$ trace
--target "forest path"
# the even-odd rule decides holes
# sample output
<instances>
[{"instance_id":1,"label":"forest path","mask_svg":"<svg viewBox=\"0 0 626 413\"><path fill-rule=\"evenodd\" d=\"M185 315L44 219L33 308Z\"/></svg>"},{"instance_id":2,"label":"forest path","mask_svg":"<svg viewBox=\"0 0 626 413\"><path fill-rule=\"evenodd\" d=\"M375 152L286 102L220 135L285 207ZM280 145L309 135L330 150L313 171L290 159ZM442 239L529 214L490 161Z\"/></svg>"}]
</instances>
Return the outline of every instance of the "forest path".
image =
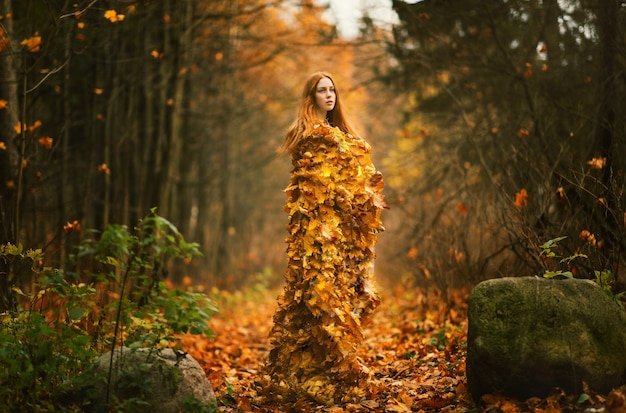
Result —
<instances>
[{"instance_id":1,"label":"forest path","mask_svg":"<svg viewBox=\"0 0 626 413\"><path fill-rule=\"evenodd\" d=\"M372 399L342 405L322 406L306 401L280 407L264 405L257 393L262 364L266 360L269 350L268 334L272 326L272 317L276 307L276 291L259 290L253 293L239 294L220 293L216 295L220 312L208 322L217 336L213 339L186 336L181 341L184 349L198 361L206 372L220 403L219 412L325 412L329 413L352 412L427 412L552 413L571 412L594 413L626 413L626 387L615 390L605 396L588 391L580 395L567 395L558 391L546 399L532 398L525 401L512 400L498 395L486 395L483 408L476 408L468 392L465 371L467 320L466 307L467 291L457 291L444 300L435 292L427 293L399 289L395 291L383 291L381 306L375 311L371 323L364 329L365 340L359 350L359 356L374 374L379 390Z\"/></svg>"},{"instance_id":2,"label":"forest path","mask_svg":"<svg viewBox=\"0 0 626 413\"><path fill-rule=\"evenodd\" d=\"M359 351L359 356L377 377L380 390L374 399L338 406L320 406L304 401L295 406L274 407L259 405L255 383L260 377L260 369L269 352L268 334L272 324L272 316L276 307L276 293L269 292L247 295L222 293L219 297L221 312L210 320L210 328L218 334L212 339L187 336L182 341L185 351L197 359L205 371L221 403L220 411L229 412L243 411L262 412L307 411L330 412L404 412L419 411L458 412L467 411L472 405L466 389L464 368L466 325L464 311L455 309L456 303L448 312L443 301L435 295L428 297L403 291L383 293L381 305L375 312L371 322L365 329L365 341ZM465 302L464 296L458 295L458 303Z\"/></svg>"}]
</instances>

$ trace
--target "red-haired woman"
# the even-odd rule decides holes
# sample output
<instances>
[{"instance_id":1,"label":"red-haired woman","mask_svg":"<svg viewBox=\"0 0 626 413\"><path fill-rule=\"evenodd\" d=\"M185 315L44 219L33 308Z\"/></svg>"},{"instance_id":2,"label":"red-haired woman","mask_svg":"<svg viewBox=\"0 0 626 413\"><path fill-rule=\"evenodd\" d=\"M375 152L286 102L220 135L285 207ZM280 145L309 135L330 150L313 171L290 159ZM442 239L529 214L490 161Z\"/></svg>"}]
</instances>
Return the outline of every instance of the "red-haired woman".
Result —
<instances>
[{"instance_id":1,"label":"red-haired woman","mask_svg":"<svg viewBox=\"0 0 626 413\"><path fill-rule=\"evenodd\" d=\"M287 246L288 265L285 276L286 285L278 300L278 307L270 337L272 348L267 365L269 383L266 394L280 403L308 398L323 404L329 404L359 400L368 394L372 387L370 371L357 358L357 346L363 339L362 324L380 302L372 285L374 250L379 231L383 230L380 219L381 210L385 207L382 194L382 177L370 160L370 147L351 127L343 110L338 89L330 74L319 72L313 74L305 84L296 119L288 130L284 146L291 155L293 166L290 185L286 189L287 203L284 209L289 214Z\"/></svg>"}]
</instances>

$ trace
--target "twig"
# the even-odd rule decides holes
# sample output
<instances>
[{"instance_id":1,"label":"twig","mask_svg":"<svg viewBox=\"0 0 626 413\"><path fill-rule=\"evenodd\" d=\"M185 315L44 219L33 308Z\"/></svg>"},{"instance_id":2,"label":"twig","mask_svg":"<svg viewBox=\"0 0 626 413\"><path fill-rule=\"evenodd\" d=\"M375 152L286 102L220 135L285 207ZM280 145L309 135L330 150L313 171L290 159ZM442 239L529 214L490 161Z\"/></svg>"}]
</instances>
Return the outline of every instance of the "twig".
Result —
<instances>
[{"instance_id":1,"label":"twig","mask_svg":"<svg viewBox=\"0 0 626 413\"><path fill-rule=\"evenodd\" d=\"M60 16L59 19L68 18L66 17L71 17L83 14L83 13L95 4L98 0L92 0L84 9L63 15Z\"/></svg>"},{"instance_id":2,"label":"twig","mask_svg":"<svg viewBox=\"0 0 626 413\"><path fill-rule=\"evenodd\" d=\"M45 82L48 77L56 73L62 69L69 62L70 58L68 56L68 58L63 64L47 73L36 85L29 89L24 92L24 94L27 94L35 90L44 82Z\"/></svg>"}]
</instances>

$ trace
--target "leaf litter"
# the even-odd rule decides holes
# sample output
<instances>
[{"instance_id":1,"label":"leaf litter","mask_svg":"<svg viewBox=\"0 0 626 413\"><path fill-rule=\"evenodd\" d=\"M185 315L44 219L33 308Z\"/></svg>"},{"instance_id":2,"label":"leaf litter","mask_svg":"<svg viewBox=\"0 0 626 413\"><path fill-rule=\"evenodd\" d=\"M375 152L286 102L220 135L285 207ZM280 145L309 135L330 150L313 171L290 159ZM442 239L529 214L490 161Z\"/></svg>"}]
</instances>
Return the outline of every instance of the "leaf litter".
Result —
<instances>
[{"instance_id":1,"label":"leaf litter","mask_svg":"<svg viewBox=\"0 0 626 413\"><path fill-rule=\"evenodd\" d=\"M459 289L444 300L438 292L405 291L399 287L396 291L384 291L381 304L373 314L371 323L364 329L364 340L357 355L373 374L371 398L332 405L321 405L309 400L303 400L281 405L271 405L261 395L263 368L270 351L269 333L272 327L272 316L276 309L276 294L269 292L251 297L245 295L220 292L221 312L209 321L210 328L217 333L214 339L189 335L181 337L180 346L200 363L216 393L220 412L321 412L328 413L351 412L367 412L520 413L524 412L541 413L579 412L586 413L626 413L626 386L615 389L607 395L598 394L586 388L582 394L569 395L557 389L548 397L520 401L497 394L484 395L480 408L474 404L468 391L465 370L467 326L466 300L468 291Z\"/></svg>"},{"instance_id":2,"label":"leaf litter","mask_svg":"<svg viewBox=\"0 0 626 413\"><path fill-rule=\"evenodd\" d=\"M286 406L275 406L264 404L259 392L263 365L267 359L270 348L268 335L272 327L272 315L276 309L275 294L268 293L266 302L250 300L227 306L223 313L210 319L210 328L218 334L214 339L185 336L180 340L184 350L197 359L205 371L222 405L219 411L230 412L243 411L272 412L276 411L363 412L386 411L390 412L439 411L445 407L447 412L466 411L472 404L467 393L464 374L464 361L466 325L463 309L446 311L441 308L443 300L398 293L386 298L374 314L371 322L364 330L365 341L359 349L358 357L373 374L371 386L374 397L330 406L318 405L310 401L298 401ZM446 314L446 320L442 320L441 314Z\"/></svg>"}]
</instances>

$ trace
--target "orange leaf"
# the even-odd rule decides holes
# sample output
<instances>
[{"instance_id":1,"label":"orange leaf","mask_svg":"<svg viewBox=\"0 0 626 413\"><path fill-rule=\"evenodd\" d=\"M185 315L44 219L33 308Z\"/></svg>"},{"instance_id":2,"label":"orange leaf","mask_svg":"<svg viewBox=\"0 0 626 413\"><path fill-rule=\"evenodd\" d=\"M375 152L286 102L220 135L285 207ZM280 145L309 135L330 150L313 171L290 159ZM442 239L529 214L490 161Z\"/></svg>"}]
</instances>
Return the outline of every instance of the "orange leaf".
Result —
<instances>
[{"instance_id":1,"label":"orange leaf","mask_svg":"<svg viewBox=\"0 0 626 413\"><path fill-rule=\"evenodd\" d=\"M0 110L4 109L8 107L8 102L5 100L0 99Z\"/></svg>"},{"instance_id":2,"label":"orange leaf","mask_svg":"<svg viewBox=\"0 0 626 413\"><path fill-rule=\"evenodd\" d=\"M6 150L7 148L6 144L4 142L0 141L0 150Z\"/></svg>"},{"instance_id":3,"label":"orange leaf","mask_svg":"<svg viewBox=\"0 0 626 413\"><path fill-rule=\"evenodd\" d=\"M525 138L529 136L529 131L527 129L523 128L522 128L518 131L517 136L520 138Z\"/></svg>"},{"instance_id":4,"label":"orange leaf","mask_svg":"<svg viewBox=\"0 0 626 413\"><path fill-rule=\"evenodd\" d=\"M407 257L412 260L414 260L417 258L418 254L418 249L414 246L410 248L407 254Z\"/></svg>"},{"instance_id":5,"label":"orange leaf","mask_svg":"<svg viewBox=\"0 0 626 413\"><path fill-rule=\"evenodd\" d=\"M80 232L81 228L81 227L80 223L76 220L72 221L74 222L67 222L63 227L64 233L68 234L72 232Z\"/></svg>"},{"instance_id":6,"label":"orange leaf","mask_svg":"<svg viewBox=\"0 0 626 413\"><path fill-rule=\"evenodd\" d=\"M593 158L586 163L591 166L592 169L603 169L606 164L607 158L605 157L602 157L598 158Z\"/></svg>"},{"instance_id":7,"label":"orange leaf","mask_svg":"<svg viewBox=\"0 0 626 413\"><path fill-rule=\"evenodd\" d=\"M111 9L109 10L108 10L104 13L104 17L110 21L110 22L115 23L121 21L123 21L125 16L122 14L118 14L115 10Z\"/></svg>"},{"instance_id":8,"label":"orange leaf","mask_svg":"<svg viewBox=\"0 0 626 413\"><path fill-rule=\"evenodd\" d=\"M10 43L10 42L4 31L2 27L0 27L0 52L2 52Z\"/></svg>"},{"instance_id":9,"label":"orange leaf","mask_svg":"<svg viewBox=\"0 0 626 413\"><path fill-rule=\"evenodd\" d=\"M52 138L48 137L41 137L38 141L39 145L49 150L52 148L53 140Z\"/></svg>"},{"instance_id":10,"label":"orange leaf","mask_svg":"<svg viewBox=\"0 0 626 413\"><path fill-rule=\"evenodd\" d=\"M103 173L107 175L110 175L111 172L109 168L106 163L104 163L98 166L98 171Z\"/></svg>"},{"instance_id":11,"label":"orange leaf","mask_svg":"<svg viewBox=\"0 0 626 413\"><path fill-rule=\"evenodd\" d=\"M32 132L42 126L42 124L40 120L36 120L32 125L28 127L28 131L31 132Z\"/></svg>"},{"instance_id":12,"label":"orange leaf","mask_svg":"<svg viewBox=\"0 0 626 413\"><path fill-rule=\"evenodd\" d=\"M41 42L42 44L41 36L37 35L36 35L29 38L25 39L20 43L22 46L26 46L27 50L32 53L39 52L41 48Z\"/></svg>"},{"instance_id":13,"label":"orange leaf","mask_svg":"<svg viewBox=\"0 0 626 413\"><path fill-rule=\"evenodd\" d=\"M521 209L522 208L524 208L527 204L527 203L529 196L526 190L527 189L522 188L518 193L517 191L515 198L514 205Z\"/></svg>"},{"instance_id":14,"label":"orange leaf","mask_svg":"<svg viewBox=\"0 0 626 413\"><path fill-rule=\"evenodd\" d=\"M531 77L532 77L533 73L532 68L532 64L528 63L526 63L526 69L524 73L524 78L527 79Z\"/></svg>"}]
</instances>

